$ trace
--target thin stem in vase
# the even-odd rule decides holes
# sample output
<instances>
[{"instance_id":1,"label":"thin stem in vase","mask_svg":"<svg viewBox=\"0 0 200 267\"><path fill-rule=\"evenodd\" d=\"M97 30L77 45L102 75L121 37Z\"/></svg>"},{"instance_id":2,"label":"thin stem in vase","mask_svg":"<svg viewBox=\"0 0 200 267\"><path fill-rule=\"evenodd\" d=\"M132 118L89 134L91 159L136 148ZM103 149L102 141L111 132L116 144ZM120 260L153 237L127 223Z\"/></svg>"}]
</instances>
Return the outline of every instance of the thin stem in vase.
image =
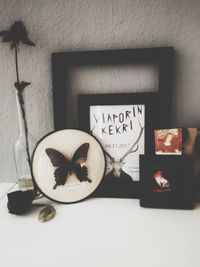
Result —
<instances>
[{"instance_id":1,"label":"thin stem in vase","mask_svg":"<svg viewBox=\"0 0 200 267\"><path fill-rule=\"evenodd\" d=\"M30 153L28 137L28 129L26 117L24 104L23 91L25 87L24 87L22 83L20 83L19 76L18 59L18 53L17 48L18 50L17 44L15 44L15 62L16 68L17 84L16 82L15 86L17 90L17 95L19 100L20 106L21 111L22 115L24 129L26 142L26 147L27 159L29 166L31 172L31 162Z\"/></svg>"},{"instance_id":2,"label":"thin stem in vase","mask_svg":"<svg viewBox=\"0 0 200 267\"><path fill-rule=\"evenodd\" d=\"M19 84L19 75L18 62L18 53L17 48L18 50L17 44L15 44L15 61L16 71L17 81Z\"/></svg>"}]
</instances>

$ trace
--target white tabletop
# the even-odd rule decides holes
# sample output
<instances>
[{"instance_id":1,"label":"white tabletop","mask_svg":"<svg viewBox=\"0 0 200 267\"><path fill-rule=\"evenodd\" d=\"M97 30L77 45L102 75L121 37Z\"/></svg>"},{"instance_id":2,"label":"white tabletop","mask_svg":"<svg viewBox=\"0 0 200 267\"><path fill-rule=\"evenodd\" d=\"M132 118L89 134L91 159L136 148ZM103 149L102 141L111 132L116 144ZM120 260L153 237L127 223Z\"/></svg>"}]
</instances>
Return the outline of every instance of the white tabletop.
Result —
<instances>
[{"instance_id":1,"label":"white tabletop","mask_svg":"<svg viewBox=\"0 0 200 267\"><path fill-rule=\"evenodd\" d=\"M5 267L42 267L46 266L51 267L149 267L200 267L199 247L200 239L200 204L193 210L189 211L181 210L167 210L140 208L138 200L132 199L110 199L100 198L90 199L76 204L64 205L53 203L57 211L56 217L53 220L46 223L39 223L37 217L41 207L35 205L28 214L21 216L12 215L8 213L6 205L7 201L6 195L0 201L0 266ZM12 185L0 184L0 197L6 193Z\"/></svg>"}]
</instances>

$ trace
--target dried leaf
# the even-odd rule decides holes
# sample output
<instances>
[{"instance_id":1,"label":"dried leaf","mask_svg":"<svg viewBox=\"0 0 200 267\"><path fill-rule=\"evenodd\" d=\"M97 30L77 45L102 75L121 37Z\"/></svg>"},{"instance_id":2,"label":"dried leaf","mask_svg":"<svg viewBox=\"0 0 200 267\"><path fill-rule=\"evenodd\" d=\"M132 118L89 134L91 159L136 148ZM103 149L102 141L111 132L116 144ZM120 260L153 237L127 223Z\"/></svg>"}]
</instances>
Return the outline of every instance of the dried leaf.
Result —
<instances>
[{"instance_id":1,"label":"dried leaf","mask_svg":"<svg viewBox=\"0 0 200 267\"><path fill-rule=\"evenodd\" d=\"M38 218L39 221L42 222L46 222L50 220L55 216L56 212L55 208L51 205L46 205L40 212Z\"/></svg>"}]
</instances>

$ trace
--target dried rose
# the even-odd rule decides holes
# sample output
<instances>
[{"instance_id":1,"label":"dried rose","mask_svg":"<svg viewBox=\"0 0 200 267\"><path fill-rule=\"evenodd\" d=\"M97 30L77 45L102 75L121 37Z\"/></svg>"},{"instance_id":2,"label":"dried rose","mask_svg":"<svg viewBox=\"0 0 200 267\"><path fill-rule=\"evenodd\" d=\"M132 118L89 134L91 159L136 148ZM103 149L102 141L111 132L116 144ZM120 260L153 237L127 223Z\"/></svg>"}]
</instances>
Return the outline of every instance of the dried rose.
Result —
<instances>
[{"instance_id":1,"label":"dried rose","mask_svg":"<svg viewBox=\"0 0 200 267\"><path fill-rule=\"evenodd\" d=\"M26 191L18 191L12 192L7 194L8 200L7 206L10 213L13 214L19 215L24 213L28 211L32 204L32 202L34 198L34 194L33 190L30 190Z\"/></svg>"},{"instance_id":2,"label":"dried rose","mask_svg":"<svg viewBox=\"0 0 200 267\"><path fill-rule=\"evenodd\" d=\"M35 46L35 44L28 38L26 29L24 25L21 21L16 21L10 28L10 30L6 31L1 31L0 34L3 38L3 42L11 42L11 49L15 47L15 45L19 44L19 42L21 42L27 45L31 46Z\"/></svg>"}]
</instances>

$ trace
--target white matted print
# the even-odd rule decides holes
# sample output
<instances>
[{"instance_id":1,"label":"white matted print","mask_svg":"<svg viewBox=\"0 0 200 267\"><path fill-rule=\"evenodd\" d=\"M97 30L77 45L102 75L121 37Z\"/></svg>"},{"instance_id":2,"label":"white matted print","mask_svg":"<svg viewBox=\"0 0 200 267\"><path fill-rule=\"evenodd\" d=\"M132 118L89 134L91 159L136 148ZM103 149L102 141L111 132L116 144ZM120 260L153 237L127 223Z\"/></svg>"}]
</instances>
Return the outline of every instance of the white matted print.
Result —
<instances>
[{"instance_id":1,"label":"white matted print","mask_svg":"<svg viewBox=\"0 0 200 267\"><path fill-rule=\"evenodd\" d=\"M139 155L144 154L145 148L145 105L141 104L135 105L104 105L90 106L90 128L91 132L101 143L107 157L107 161L106 176L104 177L111 175L117 178L121 178L126 177L130 178L134 181L139 181Z\"/></svg>"}]
</instances>

